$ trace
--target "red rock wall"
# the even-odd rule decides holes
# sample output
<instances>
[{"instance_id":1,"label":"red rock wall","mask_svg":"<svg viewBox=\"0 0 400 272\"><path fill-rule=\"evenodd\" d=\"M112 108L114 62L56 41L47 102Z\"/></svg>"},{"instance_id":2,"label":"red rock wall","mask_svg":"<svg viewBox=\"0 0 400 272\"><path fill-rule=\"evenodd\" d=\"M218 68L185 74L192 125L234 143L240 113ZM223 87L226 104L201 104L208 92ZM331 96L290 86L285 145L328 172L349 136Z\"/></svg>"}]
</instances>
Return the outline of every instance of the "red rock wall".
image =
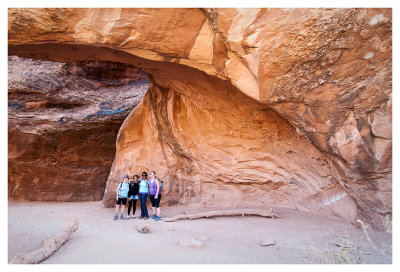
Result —
<instances>
[{"instance_id":1,"label":"red rock wall","mask_svg":"<svg viewBox=\"0 0 400 272\"><path fill-rule=\"evenodd\" d=\"M117 154L111 170L104 199L107 206L111 203L114 188L124 172L134 172L154 168L167 183L164 201L168 203L196 203L200 205L281 205L334 213L352 222L357 215L375 227L381 227L384 215L391 214L391 53L391 9L36 9L9 9L9 51L15 54L44 59L71 61L97 59L130 63L143 68L150 76L154 85L134 112L126 119L117 139Z\"/></svg>"},{"instance_id":2,"label":"red rock wall","mask_svg":"<svg viewBox=\"0 0 400 272\"><path fill-rule=\"evenodd\" d=\"M68 201L87 200L102 200L107 179L115 154L115 142L118 131L124 119L142 98L149 85L143 71L135 67L113 62L77 62L63 63L20 58L13 56L8 60L8 179L8 195L12 199Z\"/></svg>"}]
</instances>

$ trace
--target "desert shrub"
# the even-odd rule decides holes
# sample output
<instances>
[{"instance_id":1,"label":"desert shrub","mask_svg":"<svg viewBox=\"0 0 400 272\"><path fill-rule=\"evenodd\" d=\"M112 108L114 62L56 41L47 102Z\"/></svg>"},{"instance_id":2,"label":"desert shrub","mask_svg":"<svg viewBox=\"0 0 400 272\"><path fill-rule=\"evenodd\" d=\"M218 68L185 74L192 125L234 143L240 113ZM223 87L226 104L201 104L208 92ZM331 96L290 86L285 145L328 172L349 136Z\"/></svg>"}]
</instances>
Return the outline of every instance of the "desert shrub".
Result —
<instances>
[{"instance_id":1,"label":"desert shrub","mask_svg":"<svg viewBox=\"0 0 400 272\"><path fill-rule=\"evenodd\" d=\"M373 250L383 257L386 263L392 263L392 246L388 249L378 248L369 235L368 226L363 221L358 219L357 221L361 226L364 235L357 239L352 239L346 232L345 235L338 236L339 240L335 243L338 247L335 251L330 250L327 243L325 243L325 247L321 248L317 248L311 245L309 247L311 254L306 257L301 259L307 263L332 264L362 264L366 262L363 257L364 253L360 245L362 240L365 238L371 246ZM392 221L387 215L385 218L385 231L392 234Z\"/></svg>"}]
</instances>

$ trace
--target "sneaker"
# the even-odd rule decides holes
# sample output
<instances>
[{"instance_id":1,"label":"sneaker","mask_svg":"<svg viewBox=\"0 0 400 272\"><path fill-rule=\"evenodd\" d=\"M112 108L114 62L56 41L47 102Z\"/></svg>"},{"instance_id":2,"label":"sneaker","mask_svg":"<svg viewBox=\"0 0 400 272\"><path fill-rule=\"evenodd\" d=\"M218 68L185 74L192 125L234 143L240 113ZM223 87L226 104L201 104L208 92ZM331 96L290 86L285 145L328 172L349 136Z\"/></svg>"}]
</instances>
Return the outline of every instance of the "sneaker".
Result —
<instances>
[{"instance_id":1,"label":"sneaker","mask_svg":"<svg viewBox=\"0 0 400 272\"><path fill-rule=\"evenodd\" d=\"M113 219L116 220L118 219L118 215L115 215Z\"/></svg>"},{"instance_id":2,"label":"sneaker","mask_svg":"<svg viewBox=\"0 0 400 272\"><path fill-rule=\"evenodd\" d=\"M157 216L156 215L155 221L157 221L161 220L161 218Z\"/></svg>"},{"instance_id":3,"label":"sneaker","mask_svg":"<svg viewBox=\"0 0 400 272\"><path fill-rule=\"evenodd\" d=\"M123 214L121 214L120 219L123 220L124 218Z\"/></svg>"},{"instance_id":4,"label":"sneaker","mask_svg":"<svg viewBox=\"0 0 400 272\"><path fill-rule=\"evenodd\" d=\"M158 216L154 215L153 214L152 219L156 219L156 217Z\"/></svg>"},{"instance_id":5,"label":"sneaker","mask_svg":"<svg viewBox=\"0 0 400 272\"><path fill-rule=\"evenodd\" d=\"M149 218L149 217L145 217L144 220L150 219Z\"/></svg>"},{"instance_id":6,"label":"sneaker","mask_svg":"<svg viewBox=\"0 0 400 272\"><path fill-rule=\"evenodd\" d=\"M140 216L139 219L143 219L144 217L145 216Z\"/></svg>"}]
</instances>

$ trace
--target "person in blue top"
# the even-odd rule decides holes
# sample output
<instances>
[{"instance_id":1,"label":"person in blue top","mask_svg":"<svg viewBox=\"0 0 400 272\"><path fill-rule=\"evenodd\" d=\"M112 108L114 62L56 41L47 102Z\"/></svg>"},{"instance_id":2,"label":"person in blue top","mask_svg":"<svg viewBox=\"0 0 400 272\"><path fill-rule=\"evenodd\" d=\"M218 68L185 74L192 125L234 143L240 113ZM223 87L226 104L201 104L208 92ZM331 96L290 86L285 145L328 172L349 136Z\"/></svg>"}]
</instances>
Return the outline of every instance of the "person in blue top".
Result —
<instances>
[{"instance_id":1,"label":"person in blue top","mask_svg":"<svg viewBox=\"0 0 400 272\"><path fill-rule=\"evenodd\" d=\"M122 182L118 185L116 197L116 210L115 208L116 213L114 217L114 221L118 219L118 211L121 206L121 214L120 219L124 219L123 213L125 208L128 196L129 188L129 184L128 182L129 180L127 175L124 175L123 180L123 182Z\"/></svg>"},{"instance_id":2,"label":"person in blue top","mask_svg":"<svg viewBox=\"0 0 400 272\"><path fill-rule=\"evenodd\" d=\"M147 208L146 203L149 190L148 185L149 185L149 181L147 178L147 172L144 172L142 173L142 177L139 181L139 197L141 209L141 217L140 215L139 219L149 219L148 211Z\"/></svg>"}]
</instances>

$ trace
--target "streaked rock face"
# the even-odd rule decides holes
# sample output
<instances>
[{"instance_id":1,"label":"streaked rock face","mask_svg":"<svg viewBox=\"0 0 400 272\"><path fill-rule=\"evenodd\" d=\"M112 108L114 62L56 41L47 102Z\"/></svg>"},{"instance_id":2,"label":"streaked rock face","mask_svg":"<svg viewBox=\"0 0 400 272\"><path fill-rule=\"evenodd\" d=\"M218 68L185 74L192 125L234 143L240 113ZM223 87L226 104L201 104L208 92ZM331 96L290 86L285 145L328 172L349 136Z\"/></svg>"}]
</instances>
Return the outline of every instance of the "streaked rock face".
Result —
<instances>
[{"instance_id":1,"label":"streaked rock face","mask_svg":"<svg viewBox=\"0 0 400 272\"><path fill-rule=\"evenodd\" d=\"M140 104L125 121L119 132L116 155L108 180L104 201L107 205L111 205L117 183L123 173L155 169L160 177L166 181L164 203L233 206L280 205L336 214L353 223L357 216L377 227L381 227L383 216L391 213L391 142L392 15L390 9L33 9L9 9L9 52L20 56L61 61L105 60L122 62L143 68L150 77L153 85ZM40 107L40 103L27 106L32 108Z\"/></svg>"},{"instance_id":2,"label":"streaked rock face","mask_svg":"<svg viewBox=\"0 0 400 272\"><path fill-rule=\"evenodd\" d=\"M8 82L8 116L9 120L8 127L8 161L9 178L8 182L9 196L16 199L69 201L82 200L102 200L106 181L115 153L115 140L120 126L125 118L142 98L149 85L145 73L136 67L113 62L86 62L64 63L27 59L10 56L8 62L9 73Z\"/></svg>"}]
</instances>

